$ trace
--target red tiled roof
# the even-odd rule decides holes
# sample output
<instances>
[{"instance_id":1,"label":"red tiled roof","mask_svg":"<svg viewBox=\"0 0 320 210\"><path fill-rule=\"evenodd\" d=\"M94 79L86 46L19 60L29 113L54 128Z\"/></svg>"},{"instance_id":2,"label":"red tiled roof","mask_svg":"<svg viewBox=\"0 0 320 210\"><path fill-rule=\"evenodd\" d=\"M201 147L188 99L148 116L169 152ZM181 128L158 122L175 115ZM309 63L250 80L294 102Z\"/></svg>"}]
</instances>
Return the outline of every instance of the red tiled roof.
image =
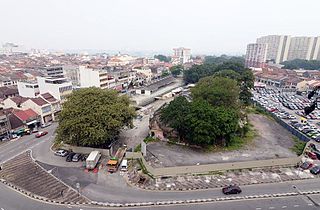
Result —
<instances>
[{"instance_id":1,"label":"red tiled roof","mask_svg":"<svg viewBox=\"0 0 320 210\"><path fill-rule=\"evenodd\" d=\"M21 104L28 100L28 98L23 97L19 96L15 96L15 97L10 98L16 105L20 105Z\"/></svg>"},{"instance_id":2,"label":"red tiled roof","mask_svg":"<svg viewBox=\"0 0 320 210\"><path fill-rule=\"evenodd\" d=\"M30 119L36 118L39 115L36 112L31 109L26 109L28 110L16 110L12 113L21 120L24 121L26 121Z\"/></svg>"},{"instance_id":3,"label":"red tiled roof","mask_svg":"<svg viewBox=\"0 0 320 210\"><path fill-rule=\"evenodd\" d=\"M45 93L40 95L46 100L50 102L55 102L58 100L56 99L49 93Z\"/></svg>"},{"instance_id":4,"label":"red tiled roof","mask_svg":"<svg viewBox=\"0 0 320 210\"><path fill-rule=\"evenodd\" d=\"M31 100L39 106L44 106L42 105L48 104L45 100L39 97L37 98L30 98L30 100Z\"/></svg>"}]
</instances>

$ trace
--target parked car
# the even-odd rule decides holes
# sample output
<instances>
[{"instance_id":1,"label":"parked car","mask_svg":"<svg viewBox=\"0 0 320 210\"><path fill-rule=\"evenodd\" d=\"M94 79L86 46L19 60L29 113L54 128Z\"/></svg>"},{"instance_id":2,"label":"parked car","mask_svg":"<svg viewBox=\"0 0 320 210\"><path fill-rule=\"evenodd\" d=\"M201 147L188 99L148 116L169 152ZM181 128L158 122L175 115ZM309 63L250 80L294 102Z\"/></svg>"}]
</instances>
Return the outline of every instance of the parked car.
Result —
<instances>
[{"instance_id":1,"label":"parked car","mask_svg":"<svg viewBox=\"0 0 320 210\"><path fill-rule=\"evenodd\" d=\"M313 167L313 164L307 161L303 163L300 165L300 169L301 168L304 170L311 169L309 168Z\"/></svg>"},{"instance_id":2,"label":"parked car","mask_svg":"<svg viewBox=\"0 0 320 210\"><path fill-rule=\"evenodd\" d=\"M316 146L315 144L311 143L309 144L310 148L311 148L315 151L316 151L320 152Z\"/></svg>"},{"instance_id":3,"label":"parked car","mask_svg":"<svg viewBox=\"0 0 320 210\"><path fill-rule=\"evenodd\" d=\"M308 157L312 158L310 159L316 160L317 159L317 155L313 152L307 152Z\"/></svg>"},{"instance_id":4,"label":"parked car","mask_svg":"<svg viewBox=\"0 0 320 210\"><path fill-rule=\"evenodd\" d=\"M222 192L227 195L232 194L238 194L242 192L242 191L239 186L235 185L232 185L222 188Z\"/></svg>"},{"instance_id":5,"label":"parked car","mask_svg":"<svg viewBox=\"0 0 320 210\"><path fill-rule=\"evenodd\" d=\"M80 158L81 158L81 154L77 153L73 155L75 156L72 157L72 162L79 162Z\"/></svg>"},{"instance_id":6,"label":"parked car","mask_svg":"<svg viewBox=\"0 0 320 210\"><path fill-rule=\"evenodd\" d=\"M88 155L89 154L82 154L80 159L82 160L80 161L85 161L87 159Z\"/></svg>"},{"instance_id":7,"label":"parked car","mask_svg":"<svg viewBox=\"0 0 320 210\"><path fill-rule=\"evenodd\" d=\"M67 156L69 152L68 151L63 149L60 149L56 151L55 154L55 155L63 157Z\"/></svg>"},{"instance_id":8,"label":"parked car","mask_svg":"<svg viewBox=\"0 0 320 210\"><path fill-rule=\"evenodd\" d=\"M320 166L314 166L314 167L310 169L310 172L315 175L319 174L320 172Z\"/></svg>"},{"instance_id":9,"label":"parked car","mask_svg":"<svg viewBox=\"0 0 320 210\"><path fill-rule=\"evenodd\" d=\"M48 123L42 124L41 123L41 128L44 128L49 126L53 123L49 122Z\"/></svg>"},{"instance_id":10,"label":"parked car","mask_svg":"<svg viewBox=\"0 0 320 210\"><path fill-rule=\"evenodd\" d=\"M48 134L48 132L46 131L41 131L37 133L35 137L38 138L39 138Z\"/></svg>"},{"instance_id":11,"label":"parked car","mask_svg":"<svg viewBox=\"0 0 320 210\"><path fill-rule=\"evenodd\" d=\"M71 152L67 155L66 160L68 162L72 162L73 157L76 153Z\"/></svg>"}]
</instances>

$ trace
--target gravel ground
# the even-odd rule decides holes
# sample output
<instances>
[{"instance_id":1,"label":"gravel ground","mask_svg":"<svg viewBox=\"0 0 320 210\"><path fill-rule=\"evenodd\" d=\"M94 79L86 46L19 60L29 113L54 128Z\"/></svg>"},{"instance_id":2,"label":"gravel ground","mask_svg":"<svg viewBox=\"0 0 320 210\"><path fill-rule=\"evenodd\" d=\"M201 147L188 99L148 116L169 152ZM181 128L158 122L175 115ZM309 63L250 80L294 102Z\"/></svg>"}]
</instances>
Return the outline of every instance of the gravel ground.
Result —
<instances>
[{"instance_id":1,"label":"gravel ground","mask_svg":"<svg viewBox=\"0 0 320 210\"><path fill-rule=\"evenodd\" d=\"M215 163L240 161L257 160L277 158L293 157L297 156L290 149L294 144L293 139L293 135L280 125L274 121L262 115L250 114L249 117L250 122L254 127L258 134L250 145L245 146L243 149L235 151L227 152L205 153L201 150L175 145L170 145L165 142L159 142L148 144L147 148L148 152L147 157L148 161L155 167L172 166L181 166L186 165Z\"/></svg>"}]
</instances>

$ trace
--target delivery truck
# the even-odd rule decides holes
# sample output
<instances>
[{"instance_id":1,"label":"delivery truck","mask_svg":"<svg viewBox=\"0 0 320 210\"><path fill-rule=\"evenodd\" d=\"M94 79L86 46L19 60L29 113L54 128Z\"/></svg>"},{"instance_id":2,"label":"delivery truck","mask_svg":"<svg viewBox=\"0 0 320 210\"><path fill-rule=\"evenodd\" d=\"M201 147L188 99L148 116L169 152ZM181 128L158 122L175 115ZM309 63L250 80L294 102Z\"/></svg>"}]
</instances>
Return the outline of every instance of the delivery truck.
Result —
<instances>
[{"instance_id":1,"label":"delivery truck","mask_svg":"<svg viewBox=\"0 0 320 210\"><path fill-rule=\"evenodd\" d=\"M107 166L108 172L112 173L117 171L118 168L120 164L121 163L126 151L126 147L120 147L117 151L114 157L110 158L111 159L107 162Z\"/></svg>"},{"instance_id":2,"label":"delivery truck","mask_svg":"<svg viewBox=\"0 0 320 210\"><path fill-rule=\"evenodd\" d=\"M87 159L86 160L86 168L89 169L94 169L96 166L101 157L101 153L98 151L92 151L89 155Z\"/></svg>"}]
</instances>

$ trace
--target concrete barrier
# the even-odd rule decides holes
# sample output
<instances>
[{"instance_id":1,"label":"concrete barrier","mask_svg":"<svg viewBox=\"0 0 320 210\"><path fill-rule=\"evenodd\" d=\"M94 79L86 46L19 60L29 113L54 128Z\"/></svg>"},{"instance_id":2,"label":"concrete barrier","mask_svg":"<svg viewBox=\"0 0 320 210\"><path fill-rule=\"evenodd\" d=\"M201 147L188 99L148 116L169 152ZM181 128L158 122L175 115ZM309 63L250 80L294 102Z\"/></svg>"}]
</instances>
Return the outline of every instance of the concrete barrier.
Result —
<instances>
[{"instance_id":1,"label":"concrete barrier","mask_svg":"<svg viewBox=\"0 0 320 210\"><path fill-rule=\"evenodd\" d=\"M165 176L173 176L187 174L199 174L212 172L217 171L223 171L234 170L254 168L258 168L278 166L292 166L297 164L301 161L301 157L285 158L272 159L262 160L251 161L237 162L224 163L208 164L201 165L181 166L174 167L154 168L147 163L143 156L139 153L131 152L126 155L129 160L131 158L136 159L140 159L149 173L156 177Z\"/></svg>"}]
</instances>

